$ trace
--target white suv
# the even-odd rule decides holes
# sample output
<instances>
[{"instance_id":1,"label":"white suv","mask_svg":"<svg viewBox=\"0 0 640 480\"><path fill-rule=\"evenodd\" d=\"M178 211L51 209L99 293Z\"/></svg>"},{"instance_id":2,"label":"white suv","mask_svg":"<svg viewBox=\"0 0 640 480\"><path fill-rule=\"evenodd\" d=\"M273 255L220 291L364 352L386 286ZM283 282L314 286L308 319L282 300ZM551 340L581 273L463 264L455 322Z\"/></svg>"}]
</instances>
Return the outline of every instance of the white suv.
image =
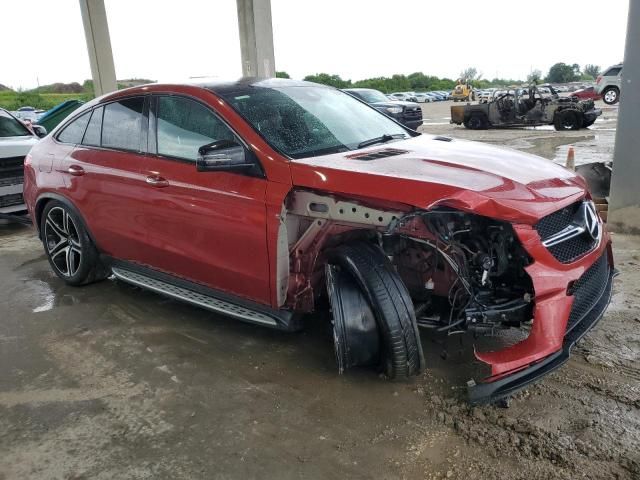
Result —
<instances>
[{"instance_id":1,"label":"white suv","mask_svg":"<svg viewBox=\"0 0 640 480\"><path fill-rule=\"evenodd\" d=\"M33 133L21 122L4 109L0 108L0 218L5 219L7 214L14 214L26 211L22 196L23 186L23 165L25 157L33 145L39 141L38 137Z\"/></svg>"},{"instance_id":2,"label":"white suv","mask_svg":"<svg viewBox=\"0 0 640 480\"><path fill-rule=\"evenodd\" d=\"M610 67L597 77L596 82L596 87L597 93L603 97L603 100L606 104L611 105L618 103L620 98L621 76L623 65L622 63Z\"/></svg>"}]
</instances>

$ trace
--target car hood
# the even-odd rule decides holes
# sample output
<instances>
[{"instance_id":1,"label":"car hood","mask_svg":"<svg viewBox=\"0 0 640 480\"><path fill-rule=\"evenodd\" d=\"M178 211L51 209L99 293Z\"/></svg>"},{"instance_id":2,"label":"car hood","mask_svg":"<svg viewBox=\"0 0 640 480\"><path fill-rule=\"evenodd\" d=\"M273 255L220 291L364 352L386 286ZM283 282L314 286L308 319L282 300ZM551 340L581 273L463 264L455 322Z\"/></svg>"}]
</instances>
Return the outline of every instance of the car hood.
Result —
<instances>
[{"instance_id":1,"label":"car hood","mask_svg":"<svg viewBox=\"0 0 640 480\"><path fill-rule=\"evenodd\" d=\"M532 224L544 216L583 197L586 192L585 182L573 172L546 159L514 150L496 147L485 144L423 134L418 137L359 150L292 161L291 166L293 186L322 190L367 200L400 203L422 209L444 206L456 208L507 221ZM366 159L362 155L375 153L380 158Z\"/></svg>"},{"instance_id":2,"label":"car hood","mask_svg":"<svg viewBox=\"0 0 640 480\"><path fill-rule=\"evenodd\" d=\"M375 107L392 107L396 106L407 107L412 107L419 106L418 104L414 102L402 101L389 101L387 102L374 102L369 105L371 105Z\"/></svg>"},{"instance_id":3,"label":"car hood","mask_svg":"<svg viewBox=\"0 0 640 480\"><path fill-rule=\"evenodd\" d=\"M18 136L16 137L0 137L0 158L4 158L20 156L24 156L28 153L32 146L36 144L39 139L34 136Z\"/></svg>"}]
</instances>

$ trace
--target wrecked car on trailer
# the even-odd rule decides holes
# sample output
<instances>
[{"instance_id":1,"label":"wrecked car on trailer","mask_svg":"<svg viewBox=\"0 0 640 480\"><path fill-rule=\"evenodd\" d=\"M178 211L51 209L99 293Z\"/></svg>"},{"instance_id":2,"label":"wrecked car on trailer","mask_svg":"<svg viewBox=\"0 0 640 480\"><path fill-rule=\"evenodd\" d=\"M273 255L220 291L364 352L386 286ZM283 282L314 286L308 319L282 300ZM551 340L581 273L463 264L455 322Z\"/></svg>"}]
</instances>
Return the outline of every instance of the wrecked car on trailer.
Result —
<instances>
[{"instance_id":1,"label":"wrecked car on trailer","mask_svg":"<svg viewBox=\"0 0 640 480\"><path fill-rule=\"evenodd\" d=\"M451 123L462 125L470 129L485 129L495 127L515 127L553 125L556 130L575 130L588 127L593 124L602 111L595 108L593 100L580 100L574 97L560 97L550 84L545 86L549 91L550 95L542 94L537 86L533 85L526 89L521 88L495 91L489 100L483 103L451 106Z\"/></svg>"},{"instance_id":2,"label":"wrecked car on trailer","mask_svg":"<svg viewBox=\"0 0 640 480\"><path fill-rule=\"evenodd\" d=\"M614 270L610 240L582 179L573 172L538 157L507 149L414 132L341 91L305 82L247 79L198 85L153 85L123 90L90 102L33 149L25 165L25 198L55 273L75 286L109 276L245 321L288 331L304 328L305 314L330 308L338 372L366 365L399 380L418 374L426 368L419 331L492 333L501 329L518 328L529 332L525 340L497 351L475 351L476 357L491 369L487 378L469 381L470 401L491 402L516 391L565 362L574 343L599 321L609 301ZM108 170L113 183L117 169L134 163L133 153L131 161L110 164L114 154L63 133L74 121L94 122L86 116L114 104L127 106L130 117L138 111L149 119L139 124L149 141L141 142L142 166L118 189L95 189L90 181ZM74 273L58 260L61 245L74 254L81 267ZM178 160L161 154L164 147L182 157ZM59 184L61 170L76 174ZM39 168L42 161L54 162L54 169ZM180 139L179 147L171 143L172 134Z\"/></svg>"}]
</instances>

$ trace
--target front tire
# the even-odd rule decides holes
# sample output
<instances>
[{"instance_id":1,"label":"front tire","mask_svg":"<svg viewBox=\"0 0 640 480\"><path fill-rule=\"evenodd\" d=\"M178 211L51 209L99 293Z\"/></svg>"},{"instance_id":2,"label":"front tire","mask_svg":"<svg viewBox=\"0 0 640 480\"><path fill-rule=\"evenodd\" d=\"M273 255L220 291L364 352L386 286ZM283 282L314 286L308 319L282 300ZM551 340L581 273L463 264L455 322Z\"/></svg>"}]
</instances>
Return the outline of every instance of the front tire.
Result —
<instances>
[{"instance_id":1,"label":"front tire","mask_svg":"<svg viewBox=\"0 0 640 480\"><path fill-rule=\"evenodd\" d=\"M554 120L554 125L555 129L559 131L578 130L582 124L581 120L575 112L569 110L565 110L557 113Z\"/></svg>"},{"instance_id":2,"label":"front tire","mask_svg":"<svg viewBox=\"0 0 640 480\"><path fill-rule=\"evenodd\" d=\"M619 103L620 93L618 87L607 87L603 92L602 97L604 102L608 105L613 105Z\"/></svg>"},{"instance_id":3,"label":"front tire","mask_svg":"<svg viewBox=\"0 0 640 480\"><path fill-rule=\"evenodd\" d=\"M68 284L75 286L88 284L106 278L107 272L100 262L97 250L89 236L81 217L71 208L58 200L51 200L45 207L42 213L40 229L43 246L49 262L56 275Z\"/></svg>"},{"instance_id":4,"label":"front tire","mask_svg":"<svg viewBox=\"0 0 640 480\"><path fill-rule=\"evenodd\" d=\"M406 287L381 248L368 242L360 241L340 246L332 256L331 263L339 265L342 269L350 274L364 295L372 309L379 330L384 352L382 362L386 375L391 379L405 379L410 376L420 374L424 367L424 358L412 300Z\"/></svg>"}]
</instances>

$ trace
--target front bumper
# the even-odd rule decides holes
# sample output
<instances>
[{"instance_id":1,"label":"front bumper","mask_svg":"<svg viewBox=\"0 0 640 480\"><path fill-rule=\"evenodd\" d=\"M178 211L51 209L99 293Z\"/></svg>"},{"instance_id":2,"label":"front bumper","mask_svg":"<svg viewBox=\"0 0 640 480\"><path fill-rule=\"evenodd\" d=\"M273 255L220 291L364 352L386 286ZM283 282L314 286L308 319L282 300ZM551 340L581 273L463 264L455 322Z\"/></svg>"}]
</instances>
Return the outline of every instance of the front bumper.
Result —
<instances>
[{"instance_id":1,"label":"front bumper","mask_svg":"<svg viewBox=\"0 0 640 480\"><path fill-rule=\"evenodd\" d=\"M22 179L17 179L13 182L9 179L0 180L0 215L19 214L25 213L27 209L23 199L23 188Z\"/></svg>"},{"instance_id":2,"label":"front bumper","mask_svg":"<svg viewBox=\"0 0 640 480\"><path fill-rule=\"evenodd\" d=\"M594 108L594 109L588 111L584 113L584 117L586 121L591 121L595 120L598 116L602 115L602 111L603 110Z\"/></svg>"},{"instance_id":3,"label":"front bumper","mask_svg":"<svg viewBox=\"0 0 640 480\"><path fill-rule=\"evenodd\" d=\"M595 326L602 317L608 306L611 299L613 278L618 274L614 268L609 268L606 284L599 297L595 299L592 308L575 321L565 336L561 349L539 361L525 368L491 382L477 384L472 380L467 383L470 404L480 404L493 402L510 395L532 383L561 366L569 360L571 349L585 334Z\"/></svg>"},{"instance_id":4,"label":"front bumper","mask_svg":"<svg viewBox=\"0 0 640 480\"><path fill-rule=\"evenodd\" d=\"M398 121L407 127L412 129L416 131L418 127L422 125L423 121L423 119L409 119L399 118Z\"/></svg>"}]
</instances>

